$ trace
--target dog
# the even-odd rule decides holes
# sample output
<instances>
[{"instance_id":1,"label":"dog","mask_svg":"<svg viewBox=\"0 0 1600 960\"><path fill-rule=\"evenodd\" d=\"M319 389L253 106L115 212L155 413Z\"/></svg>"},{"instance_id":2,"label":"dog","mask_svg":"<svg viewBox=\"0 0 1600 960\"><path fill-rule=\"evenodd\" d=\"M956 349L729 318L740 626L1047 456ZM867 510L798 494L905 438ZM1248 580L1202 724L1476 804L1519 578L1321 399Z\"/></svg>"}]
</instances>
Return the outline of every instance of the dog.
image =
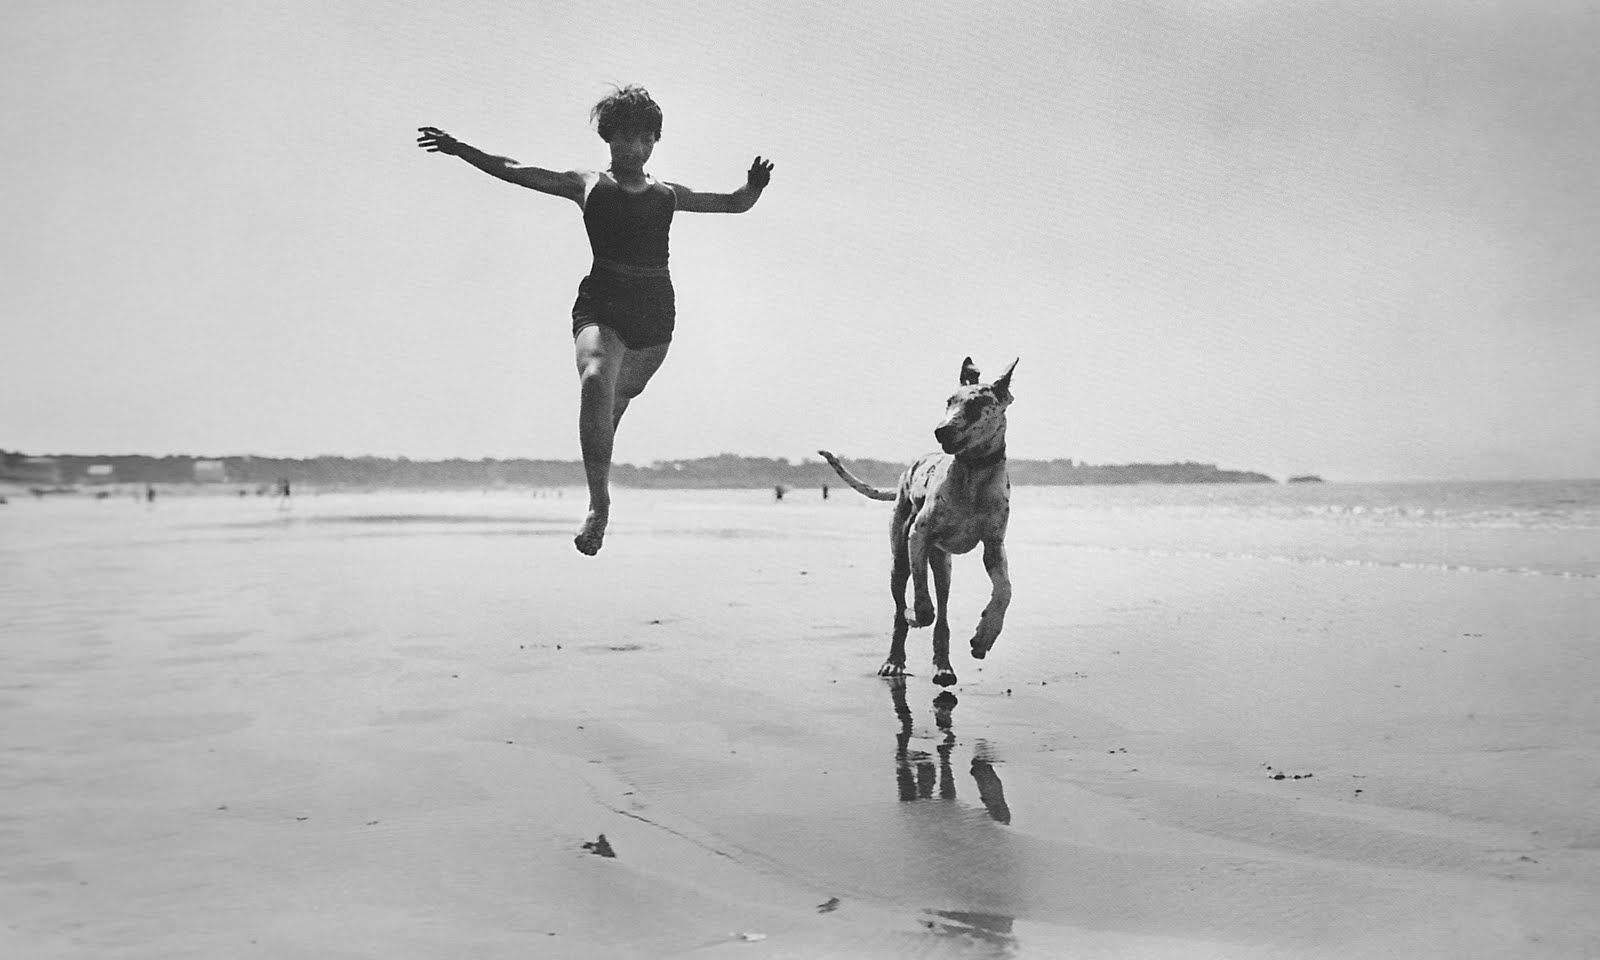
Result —
<instances>
[{"instance_id":1,"label":"dog","mask_svg":"<svg viewBox=\"0 0 1600 960\"><path fill-rule=\"evenodd\" d=\"M980 543L993 590L970 642L972 657L983 660L998 638L1012 597L1004 541L1009 518L1010 488L1005 459L1006 410L1012 402L1011 380L1017 359L991 384L980 383L981 375L969 356L962 363L959 388L948 400L945 416L933 433L943 452L917 458L901 476L895 493L878 489L854 477L831 451L818 451L849 486L871 499L896 502L890 531L892 551L891 591L896 609L889 655L877 674L886 677L905 677L907 628L933 625L934 684L947 687L958 682L950 660L947 609L952 555L967 553ZM905 589L908 578L914 585L912 614L906 615ZM928 576L931 568L935 596L929 597Z\"/></svg>"}]
</instances>

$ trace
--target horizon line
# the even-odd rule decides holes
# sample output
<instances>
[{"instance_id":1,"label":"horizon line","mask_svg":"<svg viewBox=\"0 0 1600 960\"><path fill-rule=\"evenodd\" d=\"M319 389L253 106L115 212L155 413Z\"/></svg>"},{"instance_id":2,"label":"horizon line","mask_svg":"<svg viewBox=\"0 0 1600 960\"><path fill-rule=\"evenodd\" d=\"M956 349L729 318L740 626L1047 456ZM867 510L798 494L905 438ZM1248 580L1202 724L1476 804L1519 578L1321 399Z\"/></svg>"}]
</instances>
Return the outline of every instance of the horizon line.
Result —
<instances>
[{"instance_id":1,"label":"horizon line","mask_svg":"<svg viewBox=\"0 0 1600 960\"><path fill-rule=\"evenodd\" d=\"M28 457L66 457L85 458L142 457L152 459L185 458L201 460L256 459L301 461L323 459L410 461L414 463L475 462L532 462L581 465L582 459L556 459L527 456L481 456L415 457L403 454L357 454L323 453L303 456L250 453L235 454L151 453L98 453L55 452L38 454L0 448L0 453ZM1459 483L1482 482L1600 482L1600 476L1566 475L1504 476L1416 474L1328 479L1328 471L1285 471L1283 483L1291 476L1320 476L1324 483L1418 483L1441 482ZM1014 456L1013 461L1020 463L1052 463L1069 462L1078 467L1115 467L1190 464L1209 466L1230 472L1270 474L1264 469L1249 467L1221 467L1217 461L1193 460L1142 460L1095 463L1073 457L1032 458ZM826 464L826 460L814 460L808 456L794 462L786 456L723 452L699 456L656 459L645 463L614 459L613 465L647 470L657 465L727 457L779 461L795 464ZM850 460L907 465L908 460L870 456L850 456Z\"/></svg>"}]
</instances>

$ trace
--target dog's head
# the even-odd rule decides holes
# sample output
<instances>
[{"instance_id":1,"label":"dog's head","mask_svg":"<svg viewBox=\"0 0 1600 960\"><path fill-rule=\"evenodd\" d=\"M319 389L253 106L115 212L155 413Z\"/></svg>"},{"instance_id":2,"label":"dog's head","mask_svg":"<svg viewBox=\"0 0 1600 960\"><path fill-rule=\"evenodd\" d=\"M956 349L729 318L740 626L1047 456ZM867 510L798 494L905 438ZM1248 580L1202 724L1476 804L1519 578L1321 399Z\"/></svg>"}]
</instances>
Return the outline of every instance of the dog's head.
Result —
<instances>
[{"instance_id":1,"label":"dog's head","mask_svg":"<svg viewBox=\"0 0 1600 960\"><path fill-rule=\"evenodd\" d=\"M1004 442L1005 426L1005 409L1013 400L1010 383L1017 360L1013 360L1002 375L989 384L980 383L981 375L969 356L963 362L960 374L960 388L948 399L946 415L933 433L941 448L948 454L987 453L1000 449Z\"/></svg>"}]
</instances>

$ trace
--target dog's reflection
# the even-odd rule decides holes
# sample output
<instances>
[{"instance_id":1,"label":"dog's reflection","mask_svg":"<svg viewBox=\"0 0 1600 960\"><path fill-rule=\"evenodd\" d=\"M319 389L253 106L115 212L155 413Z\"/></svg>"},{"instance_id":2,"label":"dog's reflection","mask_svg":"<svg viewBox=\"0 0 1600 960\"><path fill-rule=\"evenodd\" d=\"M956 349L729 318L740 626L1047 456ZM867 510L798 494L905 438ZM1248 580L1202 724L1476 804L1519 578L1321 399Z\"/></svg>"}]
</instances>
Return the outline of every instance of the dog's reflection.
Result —
<instances>
[{"instance_id":1,"label":"dog's reflection","mask_svg":"<svg viewBox=\"0 0 1600 960\"><path fill-rule=\"evenodd\" d=\"M933 702L936 728L939 732L932 757L925 750L911 749L914 730L913 714L907 702L904 678L886 679L900 726L896 735L895 772L899 799L904 802L933 799L937 790L938 800L951 801L957 798L956 781L951 769L951 758L957 741L953 727L953 712L959 700L948 690L940 693ZM988 755L987 745L980 741L975 748L969 771L976 784L980 801L992 819L1001 824L1011 823L1011 813L1004 796L1003 785Z\"/></svg>"}]
</instances>

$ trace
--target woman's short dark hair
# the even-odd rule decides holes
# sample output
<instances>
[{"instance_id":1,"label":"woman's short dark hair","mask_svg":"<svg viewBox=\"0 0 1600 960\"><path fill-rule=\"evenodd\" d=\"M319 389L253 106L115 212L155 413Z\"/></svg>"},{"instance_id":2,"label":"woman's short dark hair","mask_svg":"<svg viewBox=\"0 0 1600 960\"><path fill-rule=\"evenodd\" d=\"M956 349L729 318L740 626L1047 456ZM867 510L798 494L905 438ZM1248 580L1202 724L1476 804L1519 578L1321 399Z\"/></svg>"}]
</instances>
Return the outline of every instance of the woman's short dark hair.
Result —
<instances>
[{"instance_id":1,"label":"woman's short dark hair","mask_svg":"<svg viewBox=\"0 0 1600 960\"><path fill-rule=\"evenodd\" d=\"M591 121L595 123L600 137L609 142L615 133L651 133L658 141L661 135L662 121L661 109L642 86L631 84L617 89L594 106L591 111Z\"/></svg>"}]
</instances>

